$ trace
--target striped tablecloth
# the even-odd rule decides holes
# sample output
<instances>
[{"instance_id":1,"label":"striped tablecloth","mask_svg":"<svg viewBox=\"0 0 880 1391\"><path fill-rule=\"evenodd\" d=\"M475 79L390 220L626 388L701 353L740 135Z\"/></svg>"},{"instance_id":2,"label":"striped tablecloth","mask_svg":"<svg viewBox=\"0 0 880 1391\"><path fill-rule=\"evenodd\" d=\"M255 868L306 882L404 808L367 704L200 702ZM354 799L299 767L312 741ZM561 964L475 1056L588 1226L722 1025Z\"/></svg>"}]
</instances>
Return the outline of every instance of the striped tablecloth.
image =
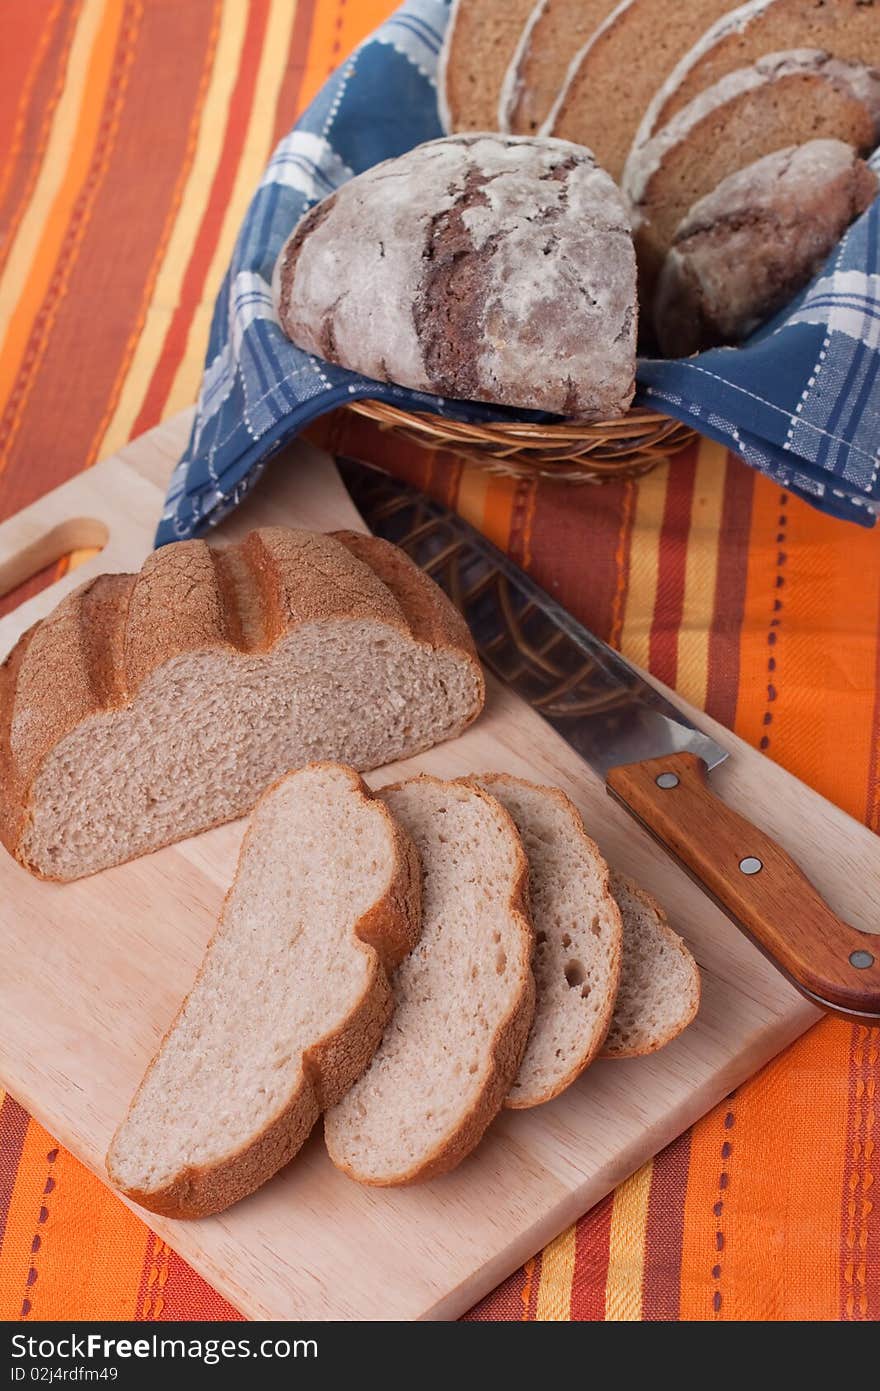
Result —
<instances>
[{"instance_id":1,"label":"striped tablecloth","mask_svg":"<svg viewBox=\"0 0 880 1391\"><path fill-rule=\"evenodd\" d=\"M0 517L15 510L194 399L212 304L248 196L274 142L342 57L393 7L390 0L5 0L0 15ZM874 534L821 517L706 442L638 483L581 489L513 484L397 443L385 446L395 469L451 501L593 628L875 830L880 828L880 546ZM824 1022L509 1279L472 1316L511 1319L877 1319L880 1315L880 1207L876 1199L880 1031ZM234 1318L236 1313L6 1095L0 1108L0 1318ZM365 455L377 445L367 430L335 423L337 442Z\"/></svg>"}]
</instances>

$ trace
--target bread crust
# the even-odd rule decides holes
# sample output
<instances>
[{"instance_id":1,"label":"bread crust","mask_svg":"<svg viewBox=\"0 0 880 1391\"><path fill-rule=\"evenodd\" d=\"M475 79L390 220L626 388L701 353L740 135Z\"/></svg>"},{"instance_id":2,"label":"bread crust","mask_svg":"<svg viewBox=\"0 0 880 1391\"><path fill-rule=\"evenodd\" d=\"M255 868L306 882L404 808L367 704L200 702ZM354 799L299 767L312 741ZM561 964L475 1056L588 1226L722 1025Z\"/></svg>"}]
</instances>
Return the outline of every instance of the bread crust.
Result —
<instances>
[{"instance_id":1,"label":"bread crust","mask_svg":"<svg viewBox=\"0 0 880 1391\"><path fill-rule=\"evenodd\" d=\"M612 955L612 974L609 991L595 1029L585 1037L583 1049L566 1073L541 1095L527 1100L519 1100L513 1091L506 1096L504 1106L508 1109L529 1109L553 1100L570 1086L599 1054L611 1023L620 975L622 959L622 924L620 911L611 889L611 873L598 846L587 833L580 812L568 796L557 787L538 784L504 773L489 773L473 779L462 779L467 785L480 787L491 792L493 786L522 787L545 796L554 802L571 820L573 831L582 838L590 856L596 858L606 871L603 898L610 913L617 921L616 941Z\"/></svg>"},{"instance_id":2,"label":"bread crust","mask_svg":"<svg viewBox=\"0 0 880 1391\"><path fill-rule=\"evenodd\" d=\"M534 938L528 903L528 863L513 819L497 799L465 779L449 782L427 774L380 789L379 795L397 790L412 783L431 783L441 788L461 784L492 808L493 812L509 831L514 849L515 864L507 908L520 933L519 991L507 1015L498 1025L490 1049L490 1067L482 1088L455 1128L447 1134L419 1164L394 1177L378 1179L359 1173L336 1155L328 1142L328 1150L335 1166L354 1180L373 1187L405 1186L435 1178L453 1169L473 1151L502 1107L520 1064L534 1017L535 989L531 960Z\"/></svg>"},{"instance_id":3,"label":"bread crust","mask_svg":"<svg viewBox=\"0 0 880 1391\"><path fill-rule=\"evenodd\" d=\"M413 619L375 568L357 556L355 549L332 536L271 526L251 532L239 544L221 549L200 540L173 543L151 554L138 575L102 575L78 588L20 638L0 669L0 840L17 861L39 878L58 879L27 859L22 845L32 811L33 791L43 764L67 735L89 718L121 712L133 704L143 683L169 661L192 652L268 654L277 642L305 624L330 620L376 620L434 650L454 650L470 663L480 695L462 728L478 716L485 696L482 672L466 625L457 621L445 595L426 577L400 584ZM391 574L392 561L382 561Z\"/></svg>"},{"instance_id":4,"label":"bread crust","mask_svg":"<svg viewBox=\"0 0 880 1391\"><path fill-rule=\"evenodd\" d=\"M691 975L694 994L692 1004L673 1026L647 1046L608 1046L607 1038L599 1056L608 1059L621 1059L647 1056L658 1051L677 1037L690 1025L699 1010L702 986L700 971L692 954L682 939L670 925L664 908L650 893L627 876L615 873L613 878L624 884L631 896L639 900L656 919L658 929L668 944L685 962Z\"/></svg>"},{"instance_id":5,"label":"bread crust","mask_svg":"<svg viewBox=\"0 0 880 1391\"><path fill-rule=\"evenodd\" d=\"M380 813L390 836L389 876L386 891L352 927L353 943L371 958L371 972L362 996L344 1021L304 1051L301 1084L294 1095L251 1141L218 1163L188 1166L162 1189L148 1191L124 1187L115 1171L113 1154L155 1063L172 1034L191 994L198 988L211 948L224 920L227 907L254 833L253 818L243 839L233 883L225 896L218 922L192 986L166 1032L109 1146L105 1164L110 1181L130 1200L156 1213L181 1219L198 1218L221 1212L265 1183L296 1155L322 1112L340 1099L365 1069L377 1048L394 1006L389 974L417 942L420 934L421 872L418 854L411 839L353 769L323 761L278 779L259 799L258 806L271 797L282 784L306 771L341 768L350 778L352 791Z\"/></svg>"}]
</instances>

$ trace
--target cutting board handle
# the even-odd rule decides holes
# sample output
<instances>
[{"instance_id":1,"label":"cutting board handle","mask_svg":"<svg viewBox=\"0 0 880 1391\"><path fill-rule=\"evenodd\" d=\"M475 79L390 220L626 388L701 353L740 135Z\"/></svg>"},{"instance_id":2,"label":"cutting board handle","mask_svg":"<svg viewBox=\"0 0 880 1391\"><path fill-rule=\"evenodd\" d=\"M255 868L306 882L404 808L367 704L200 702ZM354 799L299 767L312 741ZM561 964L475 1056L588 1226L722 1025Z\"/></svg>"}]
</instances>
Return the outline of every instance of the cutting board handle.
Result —
<instances>
[{"instance_id":1,"label":"cutting board handle","mask_svg":"<svg viewBox=\"0 0 880 1391\"><path fill-rule=\"evenodd\" d=\"M92 517L74 517L50 527L42 533L14 548L12 538L5 534L0 552L0 598L4 597L45 569L77 550L103 550L109 538L109 529L103 521Z\"/></svg>"},{"instance_id":2,"label":"cutting board handle","mask_svg":"<svg viewBox=\"0 0 880 1391\"><path fill-rule=\"evenodd\" d=\"M607 779L608 790L717 902L738 927L769 957L803 994L827 1010L874 1023L880 1022L880 936L853 928L837 916L791 857L775 841L721 801L711 790L704 761L691 753L680 753L611 770Z\"/></svg>"}]
</instances>

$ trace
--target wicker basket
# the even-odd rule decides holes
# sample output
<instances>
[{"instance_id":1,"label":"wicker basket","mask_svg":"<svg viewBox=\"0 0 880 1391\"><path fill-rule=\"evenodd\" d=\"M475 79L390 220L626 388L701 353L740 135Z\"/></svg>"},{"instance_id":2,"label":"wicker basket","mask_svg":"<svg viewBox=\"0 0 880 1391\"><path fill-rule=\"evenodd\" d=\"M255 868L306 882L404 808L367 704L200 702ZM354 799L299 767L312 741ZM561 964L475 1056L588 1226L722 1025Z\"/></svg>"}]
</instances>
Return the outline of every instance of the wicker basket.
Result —
<instances>
[{"instance_id":1,"label":"wicker basket","mask_svg":"<svg viewBox=\"0 0 880 1391\"><path fill-rule=\"evenodd\" d=\"M490 472L521 477L539 476L577 484L596 484L617 479L638 477L687 446L696 436L691 428L664 415L639 407L618 419L601 422L568 421L554 424L504 423L480 424L459 422L429 414L411 413L375 400L353 401L348 409L424 447L450 450Z\"/></svg>"}]
</instances>

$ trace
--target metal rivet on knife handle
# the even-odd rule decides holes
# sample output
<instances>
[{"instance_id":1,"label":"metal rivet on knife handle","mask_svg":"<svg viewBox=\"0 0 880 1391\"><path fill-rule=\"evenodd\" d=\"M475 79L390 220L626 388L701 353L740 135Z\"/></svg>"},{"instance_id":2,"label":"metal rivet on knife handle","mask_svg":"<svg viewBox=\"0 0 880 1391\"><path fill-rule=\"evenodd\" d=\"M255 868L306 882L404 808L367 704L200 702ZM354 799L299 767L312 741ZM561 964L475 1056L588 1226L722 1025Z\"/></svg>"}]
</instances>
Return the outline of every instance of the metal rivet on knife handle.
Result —
<instances>
[{"instance_id":1,"label":"metal rivet on knife handle","mask_svg":"<svg viewBox=\"0 0 880 1391\"><path fill-rule=\"evenodd\" d=\"M761 860L756 857L745 857L739 863L739 868L742 873L750 876L759 873L763 868L763 864Z\"/></svg>"},{"instance_id":2,"label":"metal rivet on knife handle","mask_svg":"<svg viewBox=\"0 0 880 1391\"><path fill-rule=\"evenodd\" d=\"M849 958L851 965L858 969L869 969L874 963L875 957L868 951L857 950L852 953Z\"/></svg>"},{"instance_id":3,"label":"metal rivet on knife handle","mask_svg":"<svg viewBox=\"0 0 880 1391\"><path fill-rule=\"evenodd\" d=\"M671 789L677 787L680 781L679 777L673 772L665 772L656 777L656 782L659 787L665 790Z\"/></svg>"}]
</instances>

